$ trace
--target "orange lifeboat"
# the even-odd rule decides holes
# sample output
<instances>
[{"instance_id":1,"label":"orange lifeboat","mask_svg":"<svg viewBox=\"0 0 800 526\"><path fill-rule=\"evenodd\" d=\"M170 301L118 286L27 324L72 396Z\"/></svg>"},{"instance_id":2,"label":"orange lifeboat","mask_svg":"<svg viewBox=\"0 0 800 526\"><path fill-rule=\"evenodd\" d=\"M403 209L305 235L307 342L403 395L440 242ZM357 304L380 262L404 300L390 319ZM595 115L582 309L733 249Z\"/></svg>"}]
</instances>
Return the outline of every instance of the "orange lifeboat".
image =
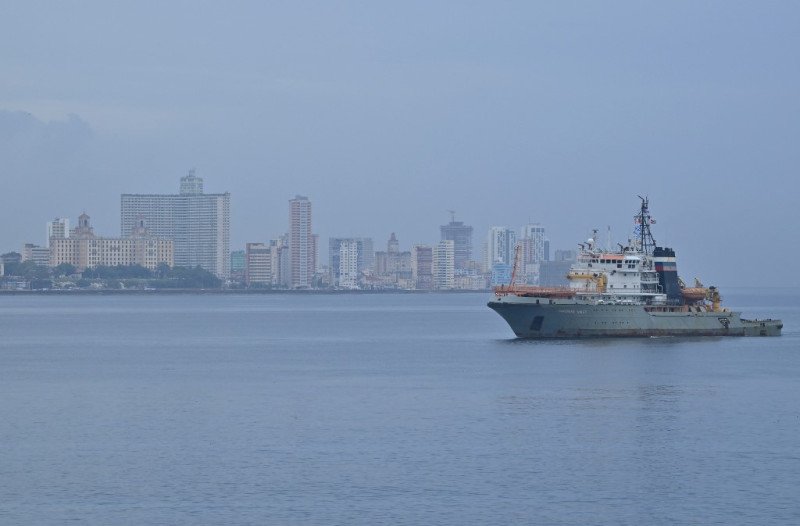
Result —
<instances>
[{"instance_id":1,"label":"orange lifeboat","mask_svg":"<svg viewBox=\"0 0 800 526\"><path fill-rule=\"evenodd\" d=\"M681 293L684 300L689 303L692 303L704 300L707 296L708 292L708 289L704 287L689 287L681 289Z\"/></svg>"}]
</instances>

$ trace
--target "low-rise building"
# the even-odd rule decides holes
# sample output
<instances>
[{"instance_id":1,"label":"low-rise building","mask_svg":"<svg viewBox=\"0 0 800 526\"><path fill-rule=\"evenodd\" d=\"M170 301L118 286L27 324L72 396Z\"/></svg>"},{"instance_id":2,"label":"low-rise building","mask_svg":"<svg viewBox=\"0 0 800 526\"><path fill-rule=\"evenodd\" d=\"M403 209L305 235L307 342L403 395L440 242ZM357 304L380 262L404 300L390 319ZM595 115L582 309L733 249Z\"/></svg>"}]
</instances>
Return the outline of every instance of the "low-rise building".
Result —
<instances>
[{"instance_id":1,"label":"low-rise building","mask_svg":"<svg viewBox=\"0 0 800 526\"><path fill-rule=\"evenodd\" d=\"M22 247L21 256L21 262L29 261L33 261L36 265L46 267L50 265L50 249L47 247L42 247L31 243L27 243Z\"/></svg>"}]
</instances>

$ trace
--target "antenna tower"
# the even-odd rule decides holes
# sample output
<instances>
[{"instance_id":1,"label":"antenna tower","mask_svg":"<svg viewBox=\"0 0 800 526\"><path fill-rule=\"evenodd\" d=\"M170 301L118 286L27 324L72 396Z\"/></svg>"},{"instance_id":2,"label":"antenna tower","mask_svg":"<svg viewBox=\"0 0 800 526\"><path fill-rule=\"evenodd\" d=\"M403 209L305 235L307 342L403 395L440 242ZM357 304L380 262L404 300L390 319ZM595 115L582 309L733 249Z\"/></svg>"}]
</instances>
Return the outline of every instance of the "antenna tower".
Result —
<instances>
[{"instance_id":1,"label":"antenna tower","mask_svg":"<svg viewBox=\"0 0 800 526\"><path fill-rule=\"evenodd\" d=\"M651 233L650 225L656 223L651 217L649 211L649 199L646 197L638 196L641 200L641 205L639 213L634 217L635 221L639 227L639 240L642 252L648 255L652 255L656 242Z\"/></svg>"}]
</instances>

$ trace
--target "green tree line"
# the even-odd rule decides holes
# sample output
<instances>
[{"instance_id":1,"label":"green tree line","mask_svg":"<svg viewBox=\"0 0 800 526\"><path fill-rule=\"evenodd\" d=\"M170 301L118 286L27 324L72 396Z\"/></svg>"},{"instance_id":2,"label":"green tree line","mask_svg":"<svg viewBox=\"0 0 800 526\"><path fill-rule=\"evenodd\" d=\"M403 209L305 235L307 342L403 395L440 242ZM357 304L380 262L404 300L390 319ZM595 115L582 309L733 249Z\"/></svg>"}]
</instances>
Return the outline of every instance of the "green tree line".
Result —
<instances>
[{"instance_id":1,"label":"green tree line","mask_svg":"<svg viewBox=\"0 0 800 526\"><path fill-rule=\"evenodd\" d=\"M72 277L80 274L79 285L84 286L92 280L101 280L118 283L124 280L137 280L152 288L219 288L222 284L221 280L212 273L198 266L192 268L184 267L171 267L165 264L160 264L154 271L140 265L120 266L100 266L86 269L79 274L73 265L65 263L52 268L40 266L29 260L24 262L12 261L5 264L5 276L21 278L32 282L32 288L49 288L52 284L52 280ZM33 287L35 281L37 287Z\"/></svg>"}]
</instances>

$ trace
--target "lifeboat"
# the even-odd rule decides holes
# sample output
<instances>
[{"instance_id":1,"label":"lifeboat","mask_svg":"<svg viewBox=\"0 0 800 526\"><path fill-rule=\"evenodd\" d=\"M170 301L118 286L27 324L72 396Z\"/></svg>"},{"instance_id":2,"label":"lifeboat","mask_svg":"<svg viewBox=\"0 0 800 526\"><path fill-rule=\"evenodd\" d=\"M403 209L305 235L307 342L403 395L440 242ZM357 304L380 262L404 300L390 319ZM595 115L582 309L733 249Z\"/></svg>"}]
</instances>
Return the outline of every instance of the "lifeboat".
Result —
<instances>
[{"instance_id":1,"label":"lifeboat","mask_svg":"<svg viewBox=\"0 0 800 526\"><path fill-rule=\"evenodd\" d=\"M708 288L702 287L689 287L681 289L681 293L684 300L688 303L692 303L705 300L707 296L708 292Z\"/></svg>"}]
</instances>

